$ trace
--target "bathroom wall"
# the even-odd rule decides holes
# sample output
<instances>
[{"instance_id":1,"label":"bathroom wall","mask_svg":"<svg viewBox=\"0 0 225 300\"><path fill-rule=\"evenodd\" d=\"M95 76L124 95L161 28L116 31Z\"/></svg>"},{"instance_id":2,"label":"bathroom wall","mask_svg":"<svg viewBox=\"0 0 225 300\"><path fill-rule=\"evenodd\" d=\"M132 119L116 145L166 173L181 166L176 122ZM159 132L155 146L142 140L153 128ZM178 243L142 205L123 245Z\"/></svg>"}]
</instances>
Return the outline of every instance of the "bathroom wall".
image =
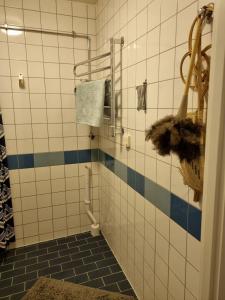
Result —
<instances>
[{"instance_id":1,"label":"bathroom wall","mask_svg":"<svg viewBox=\"0 0 225 300\"><path fill-rule=\"evenodd\" d=\"M118 110L117 123L124 128L125 132L131 134L131 149L127 151L122 135L117 133L116 138L111 138L111 128L106 124L100 131L100 215L102 230L116 256L127 275L139 298L147 300L155 299L162 300L166 299L187 300L198 299L199 290L201 233L201 208L199 204L193 202L193 191L184 185L179 170L179 164L176 156L164 157L157 155L150 142L145 142L145 131L154 121L177 111L184 87L179 75L179 66L181 58L187 51L187 40L190 27L197 13L198 8L208 1L186 0L122 0L118 1L106 0L99 0L97 7L97 54L109 51L109 38L113 36L118 38L124 35L125 43L122 52L122 79L118 70L117 75L118 82L116 87ZM148 83L147 96L147 112L136 110L137 103L135 86L143 83L146 78ZM208 24L204 30L203 45L211 42L211 28ZM190 93L189 110L192 111L196 106L196 96ZM101 65L106 65L110 63L106 59ZM115 60L119 61L119 52ZM101 74L104 78L107 73Z\"/></svg>"},{"instance_id":2,"label":"bathroom wall","mask_svg":"<svg viewBox=\"0 0 225 300\"><path fill-rule=\"evenodd\" d=\"M83 205L84 179L84 164L88 164L92 169L92 194L94 210L97 218L99 213L98 190L98 171L96 163L91 163L91 148L99 147L97 138L90 143L88 126L76 125L74 90L75 84L73 73L73 64L87 58L87 41L83 39L36 33L22 33L18 35L6 34L3 29L0 33L0 100L6 137L7 150L9 157L10 175L12 190L16 238L16 247L63 236L87 230L89 222L85 213ZM92 55L95 55L96 44L95 19L95 6L78 2L63 0L0 0L0 23L4 24L67 32L74 30L78 33L90 34L92 42ZM19 87L18 74L23 73L25 80L25 89Z\"/></svg>"}]
</instances>

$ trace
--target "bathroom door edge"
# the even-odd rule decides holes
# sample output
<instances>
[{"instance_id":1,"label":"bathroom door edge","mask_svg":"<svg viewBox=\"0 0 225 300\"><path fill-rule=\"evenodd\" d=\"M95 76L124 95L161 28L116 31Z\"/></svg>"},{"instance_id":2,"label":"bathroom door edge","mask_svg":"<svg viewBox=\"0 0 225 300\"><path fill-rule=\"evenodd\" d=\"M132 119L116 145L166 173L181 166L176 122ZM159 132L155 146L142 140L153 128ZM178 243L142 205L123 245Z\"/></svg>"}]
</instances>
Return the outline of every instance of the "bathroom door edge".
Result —
<instances>
[{"instance_id":1,"label":"bathroom door edge","mask_svg":"<svg viewBox=\"0 0 225 300\"><path fill-rule=\"evenodd\" d=\"M225 287L224 283L225 273L225 38L224 34L225 22L225 0L216 0L213 27L213 41L210 80L209 97L206 144L206 153L203 196L202 209L202 230L200 283L199 300L225 300Z\"/></svg>"}]
</instances>

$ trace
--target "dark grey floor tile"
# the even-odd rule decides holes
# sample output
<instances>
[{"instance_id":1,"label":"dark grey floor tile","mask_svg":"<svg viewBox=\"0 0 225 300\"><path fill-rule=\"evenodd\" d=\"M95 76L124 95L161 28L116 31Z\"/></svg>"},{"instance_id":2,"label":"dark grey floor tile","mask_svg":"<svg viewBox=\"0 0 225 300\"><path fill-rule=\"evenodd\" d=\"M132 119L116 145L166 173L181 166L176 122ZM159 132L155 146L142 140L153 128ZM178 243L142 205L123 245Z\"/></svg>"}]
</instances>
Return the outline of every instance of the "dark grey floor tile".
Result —
<instances>
[{"instance_id":1,"label":"dark grey floor tile","mask_svg":"<svg viewBox=\"0 0 225 300\"><path fill-rule=\"evenodd\" d=\"M51 278L60 279L65 279L71 277L75 275L73 269L67 269L69 270L59 272L57 273L51 274Z\"/></svg>"},{"instance_id":2,"label":"dark grey floor tile","mask_svg":"<svg viewBox=\"0 0 225 300\"><path fill-rule=\"evenodd\" d=\"M32 252L38 249L38 245L34 244L36 245L33 245L22 247L16 249L16 255L23 254L27 253Z\"/></svg>"},{"instance_id":3,"label":"dark grey floor tile","mask_svg":"<svg viewBox=\"0 0 225 300\"><path fill-rule=\"evenodd\" d=\"M118 263L117 263L114 265L110 266L111 271L112 273L116 273L122 271L122 270Z\"/></svg>"},{"instance_id":4,"label":"dark grey floor tile","mask_svg":"<svg viewBox=\"0 0 225 300\"><path fill-rule=\"evenodd\" d=\"M103 258L105 257L101 254L95 254L97 255L93 255L88 257L83 258L84 265L85 264L89 264L87 263L95 262L101 260L105 259Z\"/></svg>"},{"instance_id":5,"label":"dark grey floor tile","mask_svg":"<svg viewBox=\"0 0 225 300\"><path fill-rule=\"evenodd\" d=\"M97 267L95 263L90 263L92 264L89 264L73 268L75 269L76 276L77 275L88 272L89 271L91 271L97 269Z\"/></svg>"},{"instance_id":6,"label":"dark grey floor tile","mask_svg":"<svg viewBox=\"0 0 225 300\"><path fill-rule=\"evenodd\" d=\"M1 289L0 288L0 293L1 297L4 297L12 294L17 293L24 291L24 283L20 283L22 284L19 284L8 287Z\"/></svg>"},{"instance_id":7,"label":"dark grey floor tile","mask_svg":"<svg viewBox=\"0 0 225 300\"><path fill-rule=\"evenodd\" d=\"M98 241L98 245L101 246L108 246L107 242L103 239L104 240Z\"/></svg>"},{"instance_id":8,"label":"dark grey floor tile","mask_svg":"<svg viewBox=\"0 0 225 300\"><path fill-rule=\"evenodd\" d=\"M100 236L92 237L86 239L87 242L90 243L94 242L95 241L100 241L104 240L104 238L101 234Z\"/></svg>"},{"instance_id":9,"label":"dark grey floor tile","mask_svg":"<svg viewBox=\"0 0 225 300\"><path fill-rule=\"evenodd\" d=\"M90 250L86 250L86 251L79 252L75 254L73 254L72 253L71 258L74 260L86 257L91 256L91 251Z\"/></svg>"},{"instance_id":10,"label":"dark grey floor tile","mask_svg":"<svg viewBox=\"0 0 225 300\"><path fill-rule=\"evenodd\" d=\"M126 279L126 278L123 272L118 272L120 273L116 273L109 275L103 277L103 280L105 284L106 285L121 281L125 279Z\"/></svg>"},{"instance_id":11,"label":"dark grey floor tile","mask_svg":"<svg viewBox=\"0 0 225 300\"><path fill-rule=\"evenodd\" d=\"M23 275L13 277L13 284L18 284L26 281L30 279L30 280L38 278L37 277L37 272L35 271L36 272L27 273Z\"/></svg>"},{"instance_id":12,"label":"dark grey floor tile","mask_svg":"<svg viewBox=\"0 0 225 300\"><path fill-rule=\"evenodd\" d=\"M26 267L26 272L30 272L38 270L45 268L47 268L49 266L49 262L48 261L44 261L44 262L39 263L27 266Z\"/></svg>"},{"instance_id":13,"label":"dark grey floor tile","mask_svg":"<svg viewBox=\"0 0 225 300\"><path fill-rule=\"evenodd\" d=\"M2 251L0 254L2 258L7 257L12 257L16 256L16 249L12 249L8 250L10 249L5 249L5 250L2 254Z\"/></svg>"},{"instance_id":14,"label":"dark grey floor tile","mask_svg":"<svg viewBox=\"0 0 225 300\"><path fill-rule=\"evenodd\" d=\"M103 286L101 289L113 292L120 292L119 288L115 282L114 284L108 285Z\"/></svg>"},{"instance_id":15,"label":"dark grey floor tile","mask_svg":"<svg viewBox=\"0 0 225 300\"><path fill-rule=\"evenodd\" d=\"M97 242L92 242L94 243L89 243L85 245L79 246L79 250L82 251L88 250L91 249L99 247L98 246Z\"/></svg>"},{"instance_id":16,"label":"dark grey floor tile","mask_svg":"<svg viewBox=\"0 0 225 300\"><path fill-rule=\"evenodd\" d=\"M65 250L59 251L59 254L60 256L64 256L72 254L79 252L79 251L78 247L73 247L75 248L70 248Z\"/></svg>"},{"instance_id":17,"label":"dark grey floor tile","mask_svg":"<svg viewBox=\"0 0 225 300\"><path fill-rule=\"evenodd\" d=\"M88 272L88 275L90 279L94 279L105 276L111 274L111 272L109 268L107 266L106 268L98 269L97 270Z\"/></svg>"},{"instance_id":18,"label":"dark grey floor tile","mask_svg":"<svg viewBox=\"0 0 225 300\"><path fill-rule=\"evenodd\" d=\"M51 240L53 241L49 241L43 242L39 244L38 243L38 248L41 249L47 248L55 246L57 246L57 240Z\"/></svg>"},{"instance_id":19,"label":"dark grey floor tile","mask_svg":"<svg viewBox=\"0 0 225 300\"><path fill-rule=\"evenodd\" d=\"M24 274L25 272L25 267L21 267L23 268L20 268L13 270L8 271L1 273L1 279L11 278L12 277Z\"/></svg>"},{"instance_id":20,"label":"dark grey floor tile","mask_svg":"<svg viewBox=\"0 0 225 300\"><path fill-rule=\"evenodd\" d=\"M131 290L132 288L129 282L127 281L129 280L125 280L117 282L118 285L121 291Z\"/></svg>"},{"instance_id":21,"label":"dark grey floor tile","mask_svg":"<svg viewBox=\"0 0 225 300\"><path fill-rule=\"evenodd\" d=\"M110 251L105 252L103 254L105 259L106 258L114 257L113 253Z\"/></svg>"},{"instance_id":22,"label":"dark grey floor tile","mask_svg":"<svg viewBox=\"0 0 225 300\"><path fill-rule=\"evenodd\" d=\"M0 289L3 288L4 288L8 287L12 285L12 278L7 278L9 279L0 280Z\"/></svg>"},{"instance_id":23,"label":"dark grey floor tile","mask_svg":"<svg viewBox=\"0 0 225 300\"><path fill-rule=\"evenodd\" d=\"M12 264L8 264L4 265L1 265L0 268L0 273L6 271L12 270L14 265Z\"/></svg>"},{"instance_id":24,"label":"dark grey floor tile","mask_svg":"<svg viewBox=\"0 0 225 300\"><path fill-rule=\"evenodd\" d=\"M62 271L61 270L61 266L51 266L53 267L46 268L38 271L38 276L43 276L48 275L58 272Z\"/></svg>"},{"instance_id":25,"label":"dark grey floor tile","mask_svg":"<svg viewBox=\"0 0 225 300\"><path fill-rule=\"evenodd\" d=\"M11 296L11 300L21 300L22 298L26 293L26 291L20 293L18 293Z\"/></svg>"},{"instance_id":26,"label":"dark grey floor tile","mask_svg":"<svg viewBox=\"0 0 225 300\"><path fill-rule=\"evenodd\" d=\"M26 257L26 255L24 254L19 254L21 255L17 255L12 257L7 257L7 255L4 259L4 264L6 264L11 263L9 264L16 262L20 262L20 261L25 259Z\"/></svg>"},{"instance_id":27,"label":"dark grey floor tile","mask_svg":"<svg viewBox=\"0 0 225 300\"><path fill-rule=\"evenodd\" d=\"M67 263L63 263L62 266L62 270L70 269L75 267L82 266L83 264L83 263L82 259L77 259L79 260L73 260Z\"/></svg>"},{"instance_id":28,"label":"dark grey floor tile","mask_svg":"<svg viewBox=\"0 0 225 300\"><path fill-rule=\"evenodd\" d=\"M49 254L50 253L58 251L63 250L64 250L68 249L68 244L60 244L62 245L58 245L47 248Z\"/></svg>"},{"instance_id":29,"label":"dark grey floor tile","mask_svg":"<svg viewBox=\"0 0 225 300\"><path fill-rule=\"evenodd\" d=\"M37 262L37 257L33 258L30 258L25 260L17 261L14 266L14 268L18 268L23 266L24 267L28 265L36 264Z\"/></svg>"},{"instance_id":30,"label":"dark grey floor tile","mask_svg":"<svg viewBox=\"0 0 225 300\"><path fill-rule=\"evenodd\" d=\"M132 289L130 290L124 291L121 293L129 296L133 296L136 300L137 298L137 297L133 290Z\"/></svg>"},{"instance_id":31,"label":"dark grey floor tile","mask_svg":"<svg viewBox=\"0 0 225 300\"><path fill-rule=\"evenodd\" d=\"M69 256L63 256L65 257L60 257L55 259L49 260L50 267L51 266L56 265L69 262L71 261L71 257Z\"/></svg>"},{"instance_id":32,"label":"dark grey floor tile","mask_svg":"<svg viewBox=\"0 0 225 300\"><path fill-rule=\"evenodd\" d=\"M90 232L86 232L86 233L77 234L76 236L76 240L79 240L88 238L92 237Z\"/></svg>"},{"instance_id":33,"label":"dark grey floor tile","mask_svg":"<svg viewBox=\"0 0 225 300\"><path fill-rule=\"evenodd\" d=\"M58 258L59 256L58 252L54 252L52 253L46 254L38 257L38 261L39 263L47 260Z\"/></svg>"},{"instance_id":34,"label":"dark grey floor tile","mask_svg":"<svg viewBox=\"0 0 225 300\"><path fill-rule=\"evenodd\" d=\"M65 237L57 239L57 241L58 245L68 243L73 242L77 239L76 238L73 234L72 236Z\"/></svg>"},{"instance_id":35,"label":"dark grey floor tile","mask_svg":"<svg viewBox=\"0 0 225 300\"><path fill-rule=\"evenodd\" d=\"M111 250L110 249L108 246L102 246L100 247L96 247L98 248L91 249L92 254L103 253Z\"/></svg>"},{"instance_id":36,"label":"dark grey floor tile","mask_svg":"<svg viewBox=\"0 0 225 300\"><path fill-rule=\"evenodd\" d=\"M78 284L81 283L88 281L89 279L87 275L87 273L83 274L75 276L74 276L70 278L65 279L65 281L68 281L73 282Z\"/></svg>"},{"instance_id":37,"label":"dark grey floor tile","mask_svg":"<svg viewBox=\"0 0 225 300\"><path fill-rule=\"evenodd\" d=\"M99 288L103 286L104 286L104 284L101 278L98 278L96 279L82 283L84 285L95 288Z\"/></svg>"},{"instance_id":38,"label":"dark grey floor tile","mask_svg":"<svg viewBox=\"0 0 225 300\"><path fill-rule=\"evenodd\" d=\"M38 279L33 279L35 280L29 280L25 282L25 290L27 290L31 288L35 283L37 280Z\"/></svg>"},{"instance_id":39,"label":"dark grey floor tile","mask_svg":"<svg viewBox=\"0 0 225 300\"><path fill-rule=\"evenodd\" d=\"M97 262L97 266L100 268L108 266L110 266L117 263L116 259L113 257L111 258L105 259L101 261L99 261Z\"/></svg>"},{"instance_id":40,"label":"dark grey floor tile","mask_svg":"<svg viewBox=\"0 0 225 300\"><path fill-rule=\"evenodd\" d=\"M87 243L87 241L85 240L77 240L79 241L75 241L68 243L68 247L71 248L73 248L79 246L86 245Z\"/></svg>"},{"instance_id":41,"label":"dark grey floor tile","mask_svg":"<svg viewBox=\"0 0 225 300\"><path fill-rule=\"evenodd\" d=\"M4 252L0 259L0 299L11 300L21 299L25 293L23 289L27 290L32 287L37 280L39 276L50 277L98 288L134 295L132 288L130 285L113 255L103 236L92 237L89 231L84 233L41 243Z\"/></svg>"},{"instance_id":42,"label":"dark grey floor tile","mask_svg":"<svg viewBox=\"0 0 225 300\"><path fill-rule=\"evenodd\" d=\"M27 253L27 257L30 258L43 255L47 254L47 248L43 248L45 249L41 249Z\"/></svg>"}]
</instances>

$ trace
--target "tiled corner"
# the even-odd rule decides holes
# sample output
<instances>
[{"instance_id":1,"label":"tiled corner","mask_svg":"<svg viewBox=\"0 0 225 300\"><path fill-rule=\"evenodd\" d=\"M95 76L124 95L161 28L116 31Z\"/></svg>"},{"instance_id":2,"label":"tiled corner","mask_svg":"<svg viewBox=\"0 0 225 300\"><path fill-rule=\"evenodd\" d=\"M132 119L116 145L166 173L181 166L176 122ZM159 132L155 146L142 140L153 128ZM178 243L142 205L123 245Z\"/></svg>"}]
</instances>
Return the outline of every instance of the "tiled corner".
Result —
<instances>
[{"instance_id":1,"label":"tiled corner","mask_svg":"<svg viewBox=\"0 0 225 300\"><path fill-rule=\"evenodd\" d=\"M88 232L83 233L28 246L9 251L2 257L0 267L0 290L1 298L6 300L21 299L28 289L30 289L40 276L44 276L70 282L120 293L135 296L134 292L126 277L110 249L103 236L94 237Z\"/></svg>"}]
</instances>

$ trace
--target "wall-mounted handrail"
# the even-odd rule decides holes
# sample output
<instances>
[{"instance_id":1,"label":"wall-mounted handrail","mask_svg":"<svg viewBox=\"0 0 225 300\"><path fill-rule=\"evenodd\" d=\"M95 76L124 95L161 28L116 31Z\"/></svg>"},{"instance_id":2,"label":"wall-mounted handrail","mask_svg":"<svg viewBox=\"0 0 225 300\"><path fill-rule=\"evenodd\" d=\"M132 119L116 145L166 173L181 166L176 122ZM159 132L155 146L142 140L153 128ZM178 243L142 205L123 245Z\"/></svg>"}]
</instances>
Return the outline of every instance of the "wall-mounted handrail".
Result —
<instances>
[{"instance_id":1,"label":"wall-mounted handrail","mask_svg":"<svg viewBox=\"0 0 225 300\"><path fill-rule=\"evenodd\" d=\"M111 55L111 52L106 52L108 53L105 53L101 55L91 58L88 59L78 63L74 65L74 75L79 76L77 77L82 76L84 75L82 75L76 74L76 68L83 65L88 64L92 62L103 58Z\"/></svg>"},{"instance_id":2,"label":"wall-mounted handrail","mask_svg":"<svg viewBox=\"0 0 225 300\"><path fill-rule=\"evenodd\" d=\"M93 70L86 72L78 74L76 74L76 70L74 71L74 75L78 77L80 77L88 75L95 73L96 73L107 70L111 68L110 66L106 66L108 67L104 67Z\"/></svg>"}]
</instances>

